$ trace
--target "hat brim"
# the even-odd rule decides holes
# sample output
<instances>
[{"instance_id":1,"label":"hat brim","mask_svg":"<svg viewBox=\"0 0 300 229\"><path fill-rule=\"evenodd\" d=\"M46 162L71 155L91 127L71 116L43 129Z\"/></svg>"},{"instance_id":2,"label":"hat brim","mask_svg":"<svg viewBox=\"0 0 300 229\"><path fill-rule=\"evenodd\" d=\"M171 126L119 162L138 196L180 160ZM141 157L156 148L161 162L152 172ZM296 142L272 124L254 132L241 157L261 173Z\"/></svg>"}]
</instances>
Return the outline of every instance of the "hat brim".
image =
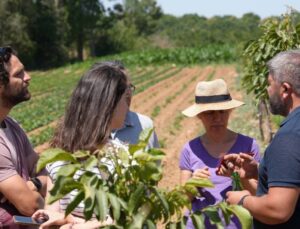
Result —
<instances>
[{"instance_id":1,"label":"hat brim","mask_svg":"<svg viewBox=\"0 0 300 229\"><path fill-rule=\"evenodd\" d=\"M244 105L244 103L240 101L232 99L232 100L224 102L213 103L201 104L194 104L191 106L182 111L182 114L189 117L193 117L197 115L202 112L212 110L226 110L236 108L240 106Z\"/></svg>"}]
</instances>

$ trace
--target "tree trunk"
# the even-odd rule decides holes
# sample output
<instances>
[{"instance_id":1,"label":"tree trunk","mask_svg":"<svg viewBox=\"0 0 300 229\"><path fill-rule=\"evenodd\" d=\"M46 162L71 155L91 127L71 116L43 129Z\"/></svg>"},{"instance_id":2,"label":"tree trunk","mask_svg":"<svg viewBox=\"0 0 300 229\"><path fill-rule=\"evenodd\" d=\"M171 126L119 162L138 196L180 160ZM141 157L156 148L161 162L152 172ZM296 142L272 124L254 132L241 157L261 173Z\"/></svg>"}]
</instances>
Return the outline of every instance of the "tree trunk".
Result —
<instances>
[{"instance_id":1,"label":"tree trunk","mask_svg":"<svg viewBox=\"0 0 300 229\"><path fill-rule=\"evenodd\" d=\"M258 107L258 108L259 128L262 141L267 142L271 142L273 135L271 123L270 113L267 105L265 100L261 101L260 100Z\"/></svg>"},{"instance_id":2,"label":"tree trunk","mask_svg":"<svg viewBox=\"0 0 300 229\"><path fill-rule=\"evenodd\" d=\"M77 39L77 45L76 43L77 49L77 58L79 61L83 61L83 51L84 43L83 34L81 33L79 33Z\"/></svg>"}]
</instances>

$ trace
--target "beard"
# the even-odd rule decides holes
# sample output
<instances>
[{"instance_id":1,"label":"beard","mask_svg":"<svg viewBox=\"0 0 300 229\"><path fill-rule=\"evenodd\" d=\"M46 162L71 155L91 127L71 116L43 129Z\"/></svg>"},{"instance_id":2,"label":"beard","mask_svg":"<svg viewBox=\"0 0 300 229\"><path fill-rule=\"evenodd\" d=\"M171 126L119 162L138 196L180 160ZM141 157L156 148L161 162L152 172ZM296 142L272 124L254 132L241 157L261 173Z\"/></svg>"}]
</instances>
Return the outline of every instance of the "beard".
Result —
<instances>
[{"instance_id":1,"label":"beard","mask_svg":"<svg viewBox=\"0 0 300 229\"><path fill-rule=\"evenodd\" d=\"M286 116L288 114L288 110L286 104L283 102L278 94L274 94L271 96L269 96L269 101L270 109L271 113L275 115L279 115Z\"/></svg>"},{"instance_id":2,"label":"beard","mask_svg":"<svg viewBox=\"0 0 300 229\"><path fill-rule=\"evenodd\" d=\"M3 93L3 97L2 97L4 102L7 107L12 107L24 101L26 101L30 100L31 96L30 92L28 91L27 87L20 89L22 90L17 90L12 88L8 86L4 92Z\"/></svg>"}]
</instances>

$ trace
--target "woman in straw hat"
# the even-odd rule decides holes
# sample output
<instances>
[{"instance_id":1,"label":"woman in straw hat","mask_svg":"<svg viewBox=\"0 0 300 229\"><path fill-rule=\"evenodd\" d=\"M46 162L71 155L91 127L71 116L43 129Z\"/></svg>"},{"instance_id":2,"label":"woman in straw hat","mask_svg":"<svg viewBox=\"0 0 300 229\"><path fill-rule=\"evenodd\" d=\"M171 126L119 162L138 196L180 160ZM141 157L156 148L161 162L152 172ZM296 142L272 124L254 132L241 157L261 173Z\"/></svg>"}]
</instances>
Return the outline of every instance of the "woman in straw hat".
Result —
<instances>
[{"instance_id":1,"label":"woman in straw hat","mask_svg":"<svg viewBox=\"0 0 300 229\"><path fill-rule=\"evenodd\" d=\"M244 103L231 98L225 81L221 79L210 81L202 81L197 84L195 92L195 103L181 113L189 117L197 117L202 123L205 130L204 134L190 141L184 146L180 157L181 183L183 184L190 178L209 178L214 184L215 188L204 188L198 189L202 197L197 197L192 200L192 210L197 211L207 206L216 204L224 199L226 192L232 190L232 181L230 176L232 172L227 168L227 173L228 177L222 176L215 174L222 157L226 154L231 153L247 152L253 154L255 159L259 161L259 149L255 140L247 136L240 134L228 129L228 123L229 117L233 109L243 105ZM241 228L237 218L233 218L229 225L225 228ZM206 218L205 222L206 228L215 228ZM244 187L251 187L249 181L243 181ZM194 228L190 219L189 220L186 228ZM224 170L224 166L221 168Z\"/></svg>"}]
</instances>

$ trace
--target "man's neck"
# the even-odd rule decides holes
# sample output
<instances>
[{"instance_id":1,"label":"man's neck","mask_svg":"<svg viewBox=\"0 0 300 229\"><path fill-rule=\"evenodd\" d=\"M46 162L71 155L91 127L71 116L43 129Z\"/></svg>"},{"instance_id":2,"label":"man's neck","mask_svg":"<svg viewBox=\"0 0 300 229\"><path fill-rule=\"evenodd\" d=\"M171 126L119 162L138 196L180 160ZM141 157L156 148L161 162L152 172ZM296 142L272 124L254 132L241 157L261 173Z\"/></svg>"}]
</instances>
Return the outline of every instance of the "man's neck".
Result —
<instances>
[{"instance_id":1,"label":"man's neck","mask_svg":"<svg viewBox=\"0 0 300 229\"><path fill-rule=\"evenodd\" d=\"M2 123L5 118L6 118L9 113L11 109L4 107L0 105L0 123Z\"/></svg>"},{"instance_id":2,"label":"man's neck","mask_svg":"<svg viewBox=\"0 0 300 229\"><path fill-rule=\"evenodd\" d=\"M300 98L296 96L294 96L292 102L292 103L289 110L288 114L289 114L297 108L300 107Z\"/></svg>"}]
</instances>

